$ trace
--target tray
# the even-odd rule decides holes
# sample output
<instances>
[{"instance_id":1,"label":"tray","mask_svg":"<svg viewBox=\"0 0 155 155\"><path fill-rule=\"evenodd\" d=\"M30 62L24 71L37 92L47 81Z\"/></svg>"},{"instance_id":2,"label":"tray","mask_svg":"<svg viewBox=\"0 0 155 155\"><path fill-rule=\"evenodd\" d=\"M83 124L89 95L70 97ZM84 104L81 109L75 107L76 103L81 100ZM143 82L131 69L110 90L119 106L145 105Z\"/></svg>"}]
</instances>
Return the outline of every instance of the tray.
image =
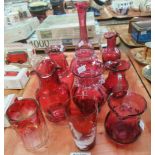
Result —
<instances>
[{"instance_id":1,"label":"tray","mask_svg":"<svg viewBox=\"0 0 155 155\"><path fill-rule=\"evenodd\" d=\"M144 17L151 16L151 13L150 12L146 12L136 11L132 9L129 9L128 14L126 15L121 15L113 11L111 5L110 6L106 6L109 11L109 12L114 18L121 19L127 18L138 17L136 16L140 17Z\"/></svg>"},{"instance_id":2,"label":"tray","mask_svg":"<svg viewBox=\"0 0 155 155\"><path fill-rule=\"evenodd\" d=\"M151 63L151 56L149 55L147 55L145 46L144 48L137 48L130 50L130 52L135 60L139 63L145 65L147 65Z\"/></svg>"},{"instance_id":3,"label":"tray","mask_svg":"<svg viewBox=\"0 0 155 155\"><path fill-rule=\"evenodd\" d=\"M151 147L150 143L151 143L151 136L150 107L150 98L147 93L139 78L132 65L131 66L126 75L129 83L129 90L132 90L144 96L147 102L147 109L143 115L142 114L142 119L145 125L144 130L138 139L133 143L125 145L120 145L116 143L115 143L110 139L108 137L105 131L104 127L104 123L105 117L109 110L107 103L103 106L101 112L99 113L97 127L97 133L96 144L94 148L86 152L91 152L92 155L117 155L115 154L122 155L150 155ZM5 137L4 135L5 141L5 147L4 149L5 155L35 155L33 154L40 155L70 155L71 152L79 152L79 151L76 147L73 140L69 129L67 125L62 126L58 125L54 125L48 122L47 123L49 131L49 140L47 146L43 148L42 152L33 153L26 150L24 148L21 141L20 140L17 136L15 132L12 128L6 128L5 131ZM38 82L34 76L33 76L30 81L24 93L23 97L34 97L35 91L36 89L39 84L40 83L36 84ZM70 62L74 54L74 52L72 53L66 53L68 62ZM122 58L128 60L128 59L125 53L122 53ZM99 52L98 50L98 54L99 56Z\"/></svg>"}]
</instances>

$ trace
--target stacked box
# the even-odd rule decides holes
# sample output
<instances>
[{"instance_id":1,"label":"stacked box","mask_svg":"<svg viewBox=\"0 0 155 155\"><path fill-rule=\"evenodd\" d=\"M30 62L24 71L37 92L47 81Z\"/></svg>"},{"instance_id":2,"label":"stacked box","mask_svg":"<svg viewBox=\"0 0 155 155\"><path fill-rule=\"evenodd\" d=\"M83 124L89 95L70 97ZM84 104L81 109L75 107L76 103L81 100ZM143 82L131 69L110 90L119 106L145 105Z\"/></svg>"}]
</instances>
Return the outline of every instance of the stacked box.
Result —
<instances>
[{"instance_id":1,"label":"stacked box","mask_svg":"<svg viewBox=\"0 0 155 155\"><path fill-rule=\"evenodd\" d=\"M31 18L21 22L16 23L13 25L9 25L5 27L4 36L4 42L7 43L11 43L17 41L23 40L28 38L36 29L39 25L40 24L38 18L36 17L32 18Z\"/></svg>"},{"instance_id":2,"label":"stacked box","mask_svg":"<svg viewBox=\"0 0 155 155\"><path fill-rule=\"evenodd\" d=\"M73 39L79 38L80 31L79 30L79 24L78 15L76 14L66 14L64 15L51 15L46 18L40 26L36 29L36 33L39 40L48 40ZM95 35L95 22L94 15L92 12L88 12L90 13L87 13L87 25L88 37L94 37Z\"/></svg>"}]
</instances>

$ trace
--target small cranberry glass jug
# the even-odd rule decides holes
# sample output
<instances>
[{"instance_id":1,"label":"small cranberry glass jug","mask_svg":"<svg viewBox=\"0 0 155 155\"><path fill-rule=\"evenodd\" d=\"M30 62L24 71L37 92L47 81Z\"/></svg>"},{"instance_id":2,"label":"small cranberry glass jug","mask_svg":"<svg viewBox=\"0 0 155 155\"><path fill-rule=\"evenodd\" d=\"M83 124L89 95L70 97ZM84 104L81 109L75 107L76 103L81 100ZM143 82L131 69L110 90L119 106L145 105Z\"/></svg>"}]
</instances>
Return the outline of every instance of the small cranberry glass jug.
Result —
<instances>
[{"instance_id":1,"label":"small cranberry glass jug","mask_svg":"<svg viewBox=\"0 0 155 155\"><path fill-rule=\"evenodd\" d=\"M110 97L108 101L109 106L111 110L106 117L105 123L105 127L106 131L110 138L117 142L117 143L126 144L134 142L139 136L144 128L144 122L140 119L140 115L144 112L147 106L146 100L140 95L133 92L129 92L124 96L120 98L115 98L112 94Z\"/></svg>"},{"instance_id":2,"label":"small cranberry glass jug","mask_svg":"<svg viewBox=\"0 0 155 155\"><path fill-rule=\"evenodd\" d=\"M68 101L70 97L70 95L68 87L65 83L62 83L59 79L57 72L58 67L56 65L49 57L45 57L36 65L34 70L33 73L37 73L35 74L39 77L40 83L40 87L37 91L36 94L36 98L39 102L48 120L52 122L59 122L65 119L65 109L67 105L68 107Z\"/></svg>"},{"instance_id":3,"label":"small cranberry glass jug","mask_svg":"<svg viewBox=\"0 0 155 155\"><path fill-rule=\"evenodd\" d=\"M54 45L56 46L51 46L48 48L47 48L45 52L46 52L51 59L51 60L55 62L56 65L60 67L57 71L57 72L59 76L60 80L68 85L68 86L70 90L73 84L74 77L71 71L70 72L70 68L66 59L66 57L63 52L64 52L64 46L62 45L56 45L58 46Z\"/></svg>"},{"instance_id":4,"label":"small cranberry glass jug","mask_svg":"<svg viewBox=\"0 0 155 155\"><path fill-rule=\"evenodd\" d=\"M120 59L121 55L120 51L116 46L116 41L117 33L115 32L106 32L104 35L104 36L107 40L107 48L105 48L101 50L102 54L102 58L103 62L112 61L114 61Z\"/></svg>"},{"instance_id":5,"label":"small cranberry glass jug","mask_svg":"<svg viewBox=\"0 0 155 155\"><path fill-rule=\"evenodd\" d=\"M75 75L74 82L72 91L72 95L75 96L77 96L74 98L79 102L75 102L80 104L76 105L82 110L82 109L87 112L88 111L89 111L94 107L93 103L97 103L98 105L98 109L100 112L101 107L106 100L107 96L105 89L103 86L104 80L102 67L102 63L95 61L94 60L92 64L92 60L88 61L83 66L83 61L81 61L81 65L79 60L79 64L82 66L80 67L78 67L74 66L73 71L74 77ZM82 98L79 98L79 96L82 96ZM77 100L76 98L77 97Z\"/></svg>"},{"instance_id":6,"label":"small cranberry glass jug","mask_svg":"<svg viewBox=\"0 0 155 155\"><path fill-rule=\"evenodd\" d=\"M108 94L113 93L114 96L116 97L120 97L126 94L128 89L128 83L125 76L125 71L129 69L130 67L130 65L128 61L122 60L118 60L116 61L110 62L110 61L105 63L105 68L109 69L110 71L108 77L105 81L104 85L107 90L107 92Z\"/></svg>"}]
</instances>

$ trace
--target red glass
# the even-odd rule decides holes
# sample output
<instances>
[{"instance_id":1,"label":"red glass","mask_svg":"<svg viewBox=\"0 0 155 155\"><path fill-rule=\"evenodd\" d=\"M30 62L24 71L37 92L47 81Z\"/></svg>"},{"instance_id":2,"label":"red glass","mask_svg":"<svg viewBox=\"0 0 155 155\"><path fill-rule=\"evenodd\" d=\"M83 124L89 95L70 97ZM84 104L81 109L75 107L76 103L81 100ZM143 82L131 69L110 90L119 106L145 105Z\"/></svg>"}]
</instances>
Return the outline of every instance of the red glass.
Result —
<instances>
[{"instance_id":1,"label":"red glass","mask_svg":"<svg viewBox=\"0 0 155 155\"><path fill-rule=\"evenodd\" d=\"M57 70L58 68L54 62L48 57L46 57L38 63L33 72L34 73L39 77L40 83L40 87L37 91L36 93L36 97L48 120L52 122L59 122L65 120L65 109L68 105L68 102L70 95L68 86L64 83L60 81L58 75Z\"/></svg>"},{"instance_id":2,"label":"red glass","mask_svg":"<svg viewBox=\"0 0 155 155\"><path fill-rule=\"evenodd\" d=\"M13 63L20 63L21 64L27 62L28 58L28 56L26 52L18 51L20 52L16 51L14 52L8 52L6 59L5 63L6 61L6 64Z\"/></svg>"},{"instance_id":3,"label":"red glass","mask_svg":"<svg viewBox=\"0 0 155 155\"><path fill-rule=\"evenodd\" d=\"M70 107L67 111L67 116L69 124L70 129L72 133L74 141L77 147L81 150L88 150L92 148L95 144L96 136L97 114L97 107L94 105L98 105L94 103L93 105L93 109L90 109L92 110L88 112L88 111L83 113L78 107L77 104L77 96L75 99L73 96L73 101L71 101ZM89 102L95 102L95 100L93 100ZM79 97L82 98L83 96Z\"/></svg>"},{"instance_id":4,"label":"red glass","mask_svg":"<svg viewBox=\"0 0 155 155\"><path fill-rule=\"evenodd\" d=\"M89 3L87 2L76 2L76 4L75 4L78 14L79 21L80 31L80 41L77 47L78 48L93 48L91 43L89 43L87 32L86 21L86 16L87 10L89 6Z\"/></svg>"},{"instance_id":5,"label":"red glass","mask_svg":"<svg viewBox=\"0 0 155 155\"><path fill-rule=\"evenodd\" d=\"M27 98L19 100L16 98L14 102L8 109L6 113L9 121L12 126L20 137L26 149L33 151L38 149L45 145L48 139L48 133L47 126L46 126L44 118L39 107L37 103L34 99Z\"/></svg>"},{"instance_id":6,"label":"red glass","mask_svg":"<svg viewBox=\"0 0 155 155\"><path fill-rule=\"evenodd\" d=\"M74 66L73 73L75 76L75 80L73 85L72 94L73 96L77 96L78 103L79 103L78 105L81 110L88 111L92 108L94 108L90 105L92 105L91 100L95 100L95 104L96 102L98 105L98 110L100 111L102 105L105 103L107 96L105 88L103 86L104 80L102 67L102 63L95 61L92 62L91 60L86 62L88 63L84 65L82 60L81 65L78 69L76 66ZM78 96L82 96L84 97L86 96L88 98L84 98L80 99ZM83 105L80 105L81 104Z\"/></svg>"},{"instance_id":7,"label":"red glass","mask_svg":"<svg viewBox=\"0 0 155 155\"><path fill-rule=\"evenodd\" d=\"M107 39L107 48L105 48L101 50L102 54L102 58L103 62L112 61L113 61L117 60L121 58L121 54L119 49L116 47L116 41L117 33L115 32L106 32L104 35L105 39Z\"/></svg>"},{"instance_id":8,"label":"red glass","mask_svg":"<svg viewBox=\"0 0 155 155\"><path fill-rule=\"evenodd\" d=\"M75 56L72 61L70 67L71 65L71 71L73 67L73 66L77 64L75 63L78 63L78 59L79 60L82 58L91 58L93 62L97 57L93 49L93 47L91 43L89 42L87 33L86 20L86 13L89 6L89 4L90 3L82 1L84 2L76 2L75 6L76 6L78 14L80 30L80 40L76 48L75 55Z\"/></svg>"},{"instance_id":9,"label":"red glass","mask_svg":"<svg viewBox=\"0 0 155 155\"><path fill-rule=\"evenodd\" d=\"M67 63L66 57L63 52L64 52L64 46L62 45L59 45L55 46L50 46L50 47L46 49L46 53L48 54L51 59L52 60L60 67L57 71L57 72L59 76L60 80L68 85L68 86L70 90L73 84L74 77L71 71L70 72L70 67L68 65L68 61Z\"/></svg>"},{"instance_id":10,"label":"red glass","mask_svg":"<svg viewBox=\"0 0 155 155\"><path fill-rule=\"evenodd\" d=\"M111 93L113 93L115 97L120 97L126 94L128 89L128 83L125 76L125 71L129 69L130 67L130 63L128 61L122 60L118 60L116 61L112 61L114 62L110 61L105 63L105 68L109 69L110 71L108 77L105 81L104 85L107 90L108 94Z\"/></svg>"},{"instance_id":11,"label":"red glass","mask_svg":"<svg viewBox=\"0 0 155 155\"><path fill-rule=\"evenodd\" d=\"M124 144L132 143L133 142L138 138L142 131L142 128L140 124L141 122L140 116L145 110L147 106L146 100L140 95L133 92L129 92L123 97L119 98L115 98L115 96L110 96L108 103L111 110L108 114L105 121L105 125L106 131L110 138L119 143Z\"/></svg>"}]
</instances>

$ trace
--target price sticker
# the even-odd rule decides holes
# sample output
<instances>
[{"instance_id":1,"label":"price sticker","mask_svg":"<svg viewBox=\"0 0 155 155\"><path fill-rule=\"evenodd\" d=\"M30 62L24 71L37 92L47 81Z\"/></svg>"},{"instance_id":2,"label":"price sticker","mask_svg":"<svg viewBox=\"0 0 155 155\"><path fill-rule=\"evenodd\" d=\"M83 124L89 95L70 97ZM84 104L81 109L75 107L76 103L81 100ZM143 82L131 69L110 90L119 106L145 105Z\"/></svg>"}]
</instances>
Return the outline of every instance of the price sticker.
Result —
<instances>
[{"instance_id":1,"label":"price sticker","mask_svg":"<svg viewBox=\"0 0 155 155\"><path fill-rule=\"evenodd\" d=\"M86 65L84 65L78 68L78 72L79 74L85 71L86 71Z\"/></svg>"},{"instance_id":2,"label":"price sticker","mask_svg":"<svg viewBox=\"0 0 155 155\"><path fill-rule=\"evenodd\" d=\"M89 152L74 152L70 153L70 155L91 155L91 153Z\"/></svg>"},{"instance_id":3,"label":"price sticker","mask_svg":"<svg viewBox=\"0 0 155 155\"><path fill-rule=\"evenodd\" d=\"M145 126L144 122L142 121L144 120L140 120L139 125L140 126L143 131L145 127Z\"/></svg>"}]
</instances>

